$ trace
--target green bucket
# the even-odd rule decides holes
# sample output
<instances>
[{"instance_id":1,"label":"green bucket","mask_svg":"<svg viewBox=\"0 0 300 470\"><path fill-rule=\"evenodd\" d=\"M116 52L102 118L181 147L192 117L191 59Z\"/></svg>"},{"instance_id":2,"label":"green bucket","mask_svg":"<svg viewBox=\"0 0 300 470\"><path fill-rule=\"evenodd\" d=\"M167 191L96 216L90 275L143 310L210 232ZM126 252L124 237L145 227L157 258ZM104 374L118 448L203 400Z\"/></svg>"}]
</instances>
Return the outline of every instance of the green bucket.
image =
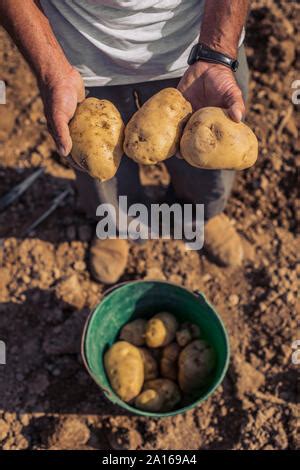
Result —
<instances>
[{"instance_id":1,"label":"green bucket","mask_svg":"<svg viewBox=\"0 0 300 470\"><path fill-rule=\"evenodd\" d=\"M148 281L135 281L121 284L116 286L107 293L101 302L90 315L85 326L82 339L82 356L88 372L103 391L106 397L113 403L129 411L139 415L151 417L163 417L175 415L191 409L209 397L223 380L229 361L229 343L227 334L221 319L202 293L194 293L178 285L167 282L146 280ZM104 368L103 359L104 352L116 341L120 330L125 324L138 317L148 318L160 311L168 311L174 314L180 322L194 322L201 328L203 338L207 340L215 350L217 357L217 364L208 384L200 390L198 396L190 403L178 409L165 413L156 413L146 412L135 408L129 404L122 401L114 392L111 387Z\"/></svg>"}]
</instances>

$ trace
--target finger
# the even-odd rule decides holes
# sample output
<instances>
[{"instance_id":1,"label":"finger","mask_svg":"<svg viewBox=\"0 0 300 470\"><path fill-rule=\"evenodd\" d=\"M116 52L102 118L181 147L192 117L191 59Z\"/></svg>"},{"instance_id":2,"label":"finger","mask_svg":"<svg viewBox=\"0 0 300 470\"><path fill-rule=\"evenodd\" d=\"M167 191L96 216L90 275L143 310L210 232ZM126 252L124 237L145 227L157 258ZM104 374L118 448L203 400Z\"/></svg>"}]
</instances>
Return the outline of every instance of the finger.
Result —
<instances>
[{"instance_id":1,"label":"finger","mask_svg":"<svg viewBox=\"0 0 300 470\"><path fill-rule=\"evenodd\" d=\"M238 123L242 121L243 115L243 114L242 110L241 110L239 105L235 104L230 108L228 110L228 114L231 119Z\"/></svg>"},{"instance_id":2,"label":"finger","mask_svg":"<svg viewBox=\"0 0 300 470\"><path fill-rule=\"evenodd\" d=\"M69 120L65 114L60 112L56 112L50 119L50 131L53 138L56 144L58 152L63 158L70 154L72 147L72 140L70 135L69 128L68 124Z\"/></svg>"},{"instance_id":3,"label":"finger","mask_svg":"<svg viewBox=\"0 0 300 470\"><path fill-rule=\"evenodd\" d=\"M77 99L78 103L82 102L86 97L86 93L85 88L83 84L84 83L80 84L77 92Z\"/></svg>"},{"instance_id":4,"label":"finger","mask_svg":"<svg viewBox=\"0 0 300 470\"><path fill-rule=\"evenodd\" d=\"M245 107L241 91L237 88L232 92L230 97L228 101L228 109L227 109L229 117L238 123L241 122L245 114Z\"/></svg>"}]
</instances>

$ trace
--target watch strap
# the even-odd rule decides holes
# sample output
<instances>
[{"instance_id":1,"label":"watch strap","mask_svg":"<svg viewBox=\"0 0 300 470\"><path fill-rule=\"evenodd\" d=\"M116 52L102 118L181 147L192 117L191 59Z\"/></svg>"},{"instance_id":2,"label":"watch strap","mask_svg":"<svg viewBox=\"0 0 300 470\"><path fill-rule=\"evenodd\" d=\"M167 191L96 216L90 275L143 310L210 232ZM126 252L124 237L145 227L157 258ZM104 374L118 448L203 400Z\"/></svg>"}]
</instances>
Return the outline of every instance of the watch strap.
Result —
<instances>
[{"instance_id":1,"label":"watch strap","mask_svg":"<svg viewBox=\"0 0 300 470\"><path fill-rule=\"evenodd\" d=\"M213 63L217 63L228 67L235 72L238 68L239 64L238 60L232 58L224 54L214 50L203 44L199 43L193 46L189 55L188 64L191 65L198 61L204 61Z\"/></svg>"}]
</instances>

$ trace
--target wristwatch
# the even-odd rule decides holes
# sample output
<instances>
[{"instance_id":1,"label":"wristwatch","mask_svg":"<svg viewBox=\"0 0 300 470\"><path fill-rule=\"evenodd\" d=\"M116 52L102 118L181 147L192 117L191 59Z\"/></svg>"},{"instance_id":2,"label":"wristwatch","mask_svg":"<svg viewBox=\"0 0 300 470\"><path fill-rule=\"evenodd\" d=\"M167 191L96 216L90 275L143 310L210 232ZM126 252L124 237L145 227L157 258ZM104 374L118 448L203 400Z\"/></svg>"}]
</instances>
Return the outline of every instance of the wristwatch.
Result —
<instances>
[{"instance_id":1,"label":"wristwatch","mask_svg":"<svg viewBox=\"0 0 300 470\"><path fill-rule=\"evenodd\" d=\"M204 61L208 62L221 64L229 68L234 72L236 72L238 68L239 64L238 60L232 58L222 53L216 51L201 43L196 43L192 48L188 58L188 65L191 65L198 61Z\"/></svg>"}]
</instances>

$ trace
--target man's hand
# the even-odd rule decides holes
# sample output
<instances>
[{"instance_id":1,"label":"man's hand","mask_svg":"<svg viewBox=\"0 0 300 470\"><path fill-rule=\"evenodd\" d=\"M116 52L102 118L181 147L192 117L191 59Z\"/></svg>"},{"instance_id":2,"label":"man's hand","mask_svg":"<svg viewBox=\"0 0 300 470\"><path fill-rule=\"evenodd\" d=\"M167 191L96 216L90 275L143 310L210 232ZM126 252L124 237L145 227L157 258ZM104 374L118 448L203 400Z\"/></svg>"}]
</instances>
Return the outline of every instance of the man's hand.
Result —
<instances>
[{"instance_id":1,"label":"man's hand","mask_svg":"<svg viewBox=\"0 0 300 470\"><path fill-rule=\"evenodd\" d=\"M84 85L81 76L70 64L56 38L49 22L42 9L38 0L23 0L19 2L12 0L0 0L0 22L11 36L30 65L37 79L43 102L49 130L61 155L65 157L71 152L72 144L68 124L75 112L78 102L82 101L85 97Z\"/></svg>"},{"instance_id":2,"label":"man's hand","mask_svg":"<svg viewBox=\"0 0 300 470\"><path fill-rule=\"evenodd\" d=\"M75 69L70 66L64 73L52 78L47 78L47 80L39 84L49 131L55 141L58 152L61 156L66 157L71 152L72 142L68 125L76 110L77 104L85 98L85 91L83 81L80 75Z\"/></svg>"},{"instance_id":3,"label":"man's hand","mask_svg":"<svg viewBox=\"0 0 300 470\"><path fill-rule=\"evenodd\" d=\"M189 67L178 84L178 88L192 105L194 112L202 107L211 106L226 108L231 118L236 122L240 122L245 113L245 106L243 100L241 91L235 79L233 72L228 68L222 65L199 61Z\"/></svg>"},{"instance_id":4,"label":"man's hand","mask_svg":"<svg viewBox=\"0 0 300 470\"><path fill-rule=\"evenodd\" d=\"M230 116L235 122L240 122L245 113L245 107L240 89L231 70L224 65L211 63L202 61L198 61L189 67L180 81L178 88L191 103L194 111L202 107L212 106L221 107L227 109ZM239 41L242 29L246 19L249 4L249 0L211 0L205 2L205 5L200 34L199 41L212 49L225 54L233 58L237 57Z\"/></svg>"}]
</instances>

